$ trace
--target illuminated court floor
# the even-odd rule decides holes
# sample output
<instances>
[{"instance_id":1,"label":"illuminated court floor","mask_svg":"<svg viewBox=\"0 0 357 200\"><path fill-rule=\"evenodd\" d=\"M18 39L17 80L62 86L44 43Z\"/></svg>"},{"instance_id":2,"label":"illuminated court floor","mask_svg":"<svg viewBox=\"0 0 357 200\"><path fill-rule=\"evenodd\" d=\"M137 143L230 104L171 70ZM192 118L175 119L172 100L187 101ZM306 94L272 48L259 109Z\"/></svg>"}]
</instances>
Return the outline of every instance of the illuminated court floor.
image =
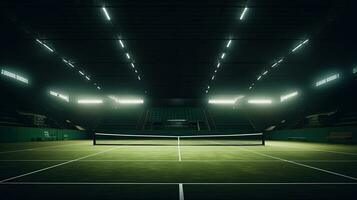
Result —
<instances>
[{"instance_id":1,"label":"illuminated court floor","mask_svg":"<svg viewBox=\"0 0 357 200\"><path fill-rule=\"evenodd\" d=\"M240 199L244 198L257 199L300 199L315 198L336 199L336 197L346 199L355 199L354 195L357 188L357 146L347 145L336 145L290 142L267 141L265 146L190 146L122 145L101 145L93 146L91 141L38 142L26 143L0 144L0 188L2 199L62 199L66 198L105 199Z\"/></svg>"}]
</instances>

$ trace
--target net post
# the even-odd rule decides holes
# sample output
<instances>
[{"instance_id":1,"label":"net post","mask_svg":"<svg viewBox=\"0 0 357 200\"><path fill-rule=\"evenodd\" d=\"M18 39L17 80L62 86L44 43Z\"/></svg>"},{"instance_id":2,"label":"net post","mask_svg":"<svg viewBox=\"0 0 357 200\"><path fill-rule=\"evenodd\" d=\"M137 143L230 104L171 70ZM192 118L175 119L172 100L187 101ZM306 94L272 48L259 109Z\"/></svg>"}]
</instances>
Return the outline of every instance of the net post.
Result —
<instances>
[{"instance_id":1,"label":"net post","mask_svg":"<svg viewBox=\"0 0 357 200\"><path fill-rule=\"evenodd\" d=\"M265 135L266 134L262 133L262 145L265 146Z\"/></svg>"},{"instance_id":2,"label":"net post","mask_svg":"<svg viewBox=\"0 0 357 200\"><path fill-rule=\"evenodd\" d=\"M96 145L96 132L94 130L93 135L93 145Z\"/></svg>"}]
</instances>

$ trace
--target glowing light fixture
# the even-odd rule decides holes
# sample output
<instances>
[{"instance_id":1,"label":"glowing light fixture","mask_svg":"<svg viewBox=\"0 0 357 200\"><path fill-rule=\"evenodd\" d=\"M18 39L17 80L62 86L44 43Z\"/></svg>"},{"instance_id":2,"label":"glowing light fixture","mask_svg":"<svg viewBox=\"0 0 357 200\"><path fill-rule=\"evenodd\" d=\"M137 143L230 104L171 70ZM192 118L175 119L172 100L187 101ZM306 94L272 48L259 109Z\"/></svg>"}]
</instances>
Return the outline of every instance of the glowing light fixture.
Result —
<instances>
[{"instance_id":1,"label":"glowing light fixture","mask_svg":"<svg viewBox=\"0 0 357 200\"><path fill-rule=\"evenodd\" d=\"M225 98L209 99L208 102L210 104L227 104L225 105L230 104L236 104L238 100L242 99L243 98L245 97L242 95L237 97L231 98Z\"/></svg>"},{"instance_id":2,"label":"glowing light fixture","mask_svg":"<svg viewBox=\"0 0 357 200\"><path fill-rule=\"evenodd\" d=\"M69 61L63 58L62 59L63 63L64 62L68 65L73 68L75 68L75 66Z\"/></svg>"},{"instance_id":3,"label":"glowing light fixture","mask_svg":"<svg viewBox=\"0 0 357 200\"><path fill-rule=\"evenodd\" d=\"M218 69L220 67L220 63L218 63L217 66Z\"/></svg>"},{"instance_id":4,"label":"glowing light fixture","mask_svg":"<svg viewBox=\"0 0 357 200\"><path fill-rule=\"evenodd\" d=\"M102 7L102 9L108 21L109 20L110 22L111 19L105 7Z\"/></svg>"},{"instance_id":5,"label":"glowing light fixture","mask_svg":"<svg viewBox=\"0 0 357 200\"><path fill-rule=\"evenodd\" d=\"M131 63L132 68L136 68L135 67L134 63Z\"/></svg>"},{"instance_id":6,"label":"glowing light fixture","mask_svg":"<svg viewBox=\"0 0 357 200\"><path fill-rule=\"evenodd\" d=\"M357 67L354 67L353 70L353 74L357 73Z\"/></svg>"},{"instance_id":7,"label":"glowing light fixture","mask_svg":"<svg viewBox=\"0 0 357 200\"><path fill-rule=\"evenodd\" d=\"M328 77L316 82L315 85L317 87L325 84L332 81L337 79L339 78L339 74L335 74L333 75L332 75Z\"/></svg>"},{"instance_id":8,"label":"glowing light fixture","mask_svg":"<svg viewBox=\"0 0 357 200\"><path fill-rule=\"evenodd\" d=\"M294 52L300 48L306 43L310 40L308 39L306 39L306 40L297 45L293 50L292 48L292 52Z\"/></svg>"},{"instance_id":9,"label":"glowing light fixture","mask_svg":"<svg viewBox=\"0 0 357 200\"><path fill-rule=\"evenodd\" d=\"M259 80L263 77L261 76L260 76L256 79Z\"/></svg>"},{"instance_id":10,"label":"glowing light fixture","mask_svg":"<svg viewBox=\"0 0 357 200\"><path fill-rule=\"evenodd\" d=\"M130 57L129 53L126 53L127 60L128 59L130 59Z\"/></svg>"},{"instance_id":11,"label":"glowing light fixture","mask_svg":"<svg viewBox=\"0 0 357 200\"><path fill-rule=\"evenodd\" d=\"M88 80L89 80L91 79L87 76L84 77Z\"/></svg>"},{"instance_id":12,"label":"glowing light fixture","mask_svg":"<svg viewBox=\"0 0 357 200\"><path fill-rule=\"evenodd\" d=\"M81 71L79 71L79 75L80 73L83 77L84 75L85 74Z\"/></svg>"},{"instance_id":13,"label":"glowing light fixture","mask_svg":"<svg viewBox=\"0 0 357 200\"><path fill-rule=\"evenodd\" d=\"M102 104L103 102L103 100L101 99L80 99L76 102L79 104Z\"/></svg>"},{"instance_id":14,"label":"glowing light fixture","mask_svg":"<svg viewBox=\"0 0 357 200\"><path fill-rule=\"evenodd\" d=\"M230 47L232 40L229 40L226 46L228 49Z\"/></svg>"},{"instance_id":15,"label":"glowing light fixture","mask_svg":"<svg viewBox=\"0 0 357 200\"><path fill-rule=\"evenodd\" d=\"M57 97L67 102L69 102L69 97L66 95L64 95L54 91L50 91L50 93L49 91L50 95Z\"/></svg>"},{"instance_id":16,"label":"glowing light fixture","mask_svg":"<svg viewBox=\"0 0 357 200\"><path fill-rule=\"evenodd\" d=\"M285 95L283 95L280 97L280 101L282 102L287 100L298 95L298 92L296 91Z\"/></svg>"},{"instance_id":17,"label":"glowing light fixture","mask_svg":"<svg viewBox=\"0 0 357 200\"><path fill-rule=\"evenodd\" d=\"M240 20L244 20L243 19L245 15L248 10L248 9L246 6L241 14L240 19Z\"/></svg>"},{"instance_id":18,"label":"glowing light fixture","mask_svg":"<svg viewBox=\"0 0 357 200\"><path fill-rule=\"evenodd\" d=\"M3 75L9 77L21 82L28 84L28 79L14 73L3 69L1 71L2 76Z\"/></svg>"},{"instance_id":19,"label":"glowing light fixture","mask_svg":"<svg viewBox=\"0 0 357 200\"><path fill-rule=\"evenodd\" d=\"M55 51L43 42L38 39L35 40L47 49L52 52L53 52Z\"/></svg>"},{"instance_id":20,"label":"glowing light fixture","mask_svg":"<svg viewBox=\"0 0 357 200\"><path fill-rule=\"evenodd\" d=\"M122 48L125 48L124 44L121 39L120 41L119 39L119 42Z\"/></svg>"},{"instance_id":21,"label":"glowing light fixture","mask_svg":"<svg viewBox=\"0 0 357 200\"><path fill-rule=\"evenodd\" d=\"M236 100L232 99L211 99L207 102L210 104L235 104Z\"/></svg>"},{"instance_id":22,"label":"glowing light fixture","mask_svg":"<svg viewBox=\"0 0 357 200\"><path fill-rule=\"evenodd\" d=\"M222 59L224 59L225 55L225 53L222 53L221 58Z\"/></svg>"},{"instance_id":23,"label":"glowing light fixture","mask_svg":"<svg viewBox=\"0 0 357 200\"><path fill-rule=\"evenodd\" d=\"M109 98L113 100L117 103L122 104L143 104L144 102L144 100L143 99L133 98L118 98L114 96L109 96Z\"/></svg>"},{"instance_id":24,"label":"glowing light fixture","mask_svg":"<svg viewBox=\"0 0 357 200\"><path fill-rule=\"evenodd\" d=\"M252 99L248 100L248 103L251 104L271 104L272 102L272 100L270 99Z\"/></svg>"}]
</instances>

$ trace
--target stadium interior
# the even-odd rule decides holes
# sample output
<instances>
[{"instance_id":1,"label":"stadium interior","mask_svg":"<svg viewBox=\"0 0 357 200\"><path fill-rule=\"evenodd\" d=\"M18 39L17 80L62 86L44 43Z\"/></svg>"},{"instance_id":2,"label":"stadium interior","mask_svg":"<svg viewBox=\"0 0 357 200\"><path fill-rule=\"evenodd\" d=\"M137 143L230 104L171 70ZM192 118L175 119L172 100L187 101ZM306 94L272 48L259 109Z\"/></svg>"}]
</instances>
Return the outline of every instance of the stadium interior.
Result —
<instances>
[{"instance_id":1,"label":"stadium interior","mask_svg":"<svg viewBox=\"0 0 357 200\"><path fill-rule=\"evenodd\" d=\"M356 199L357 179L357 53L356 2L345 0L226 0L186 0L174 1L152 0L120 0L16 1L0 2L1 43L0 64L1 97L0 102L0 188L2 199L99 199L216 199Z\"/></svg>"}]
</instances>

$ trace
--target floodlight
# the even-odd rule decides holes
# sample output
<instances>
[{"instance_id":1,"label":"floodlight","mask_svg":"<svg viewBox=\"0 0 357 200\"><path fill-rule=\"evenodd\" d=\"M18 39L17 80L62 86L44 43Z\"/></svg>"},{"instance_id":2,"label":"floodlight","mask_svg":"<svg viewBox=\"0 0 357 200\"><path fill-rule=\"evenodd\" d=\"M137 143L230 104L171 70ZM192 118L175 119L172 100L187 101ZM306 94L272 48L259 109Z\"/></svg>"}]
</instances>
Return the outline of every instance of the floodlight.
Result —
<instances>
[{"instance_id":1,"label":"floodlight","mask_svg":"<svg viewBox=\"0 0 357 200\"><path fill-rule=\"evenodd\" d=\"M14 73L6 70L2 69L1 72L2 75L9 77L24 83L28 84L28 79Z\"/></svg>"},{"instance_id":2,"label":"floodlight","mask_svg":"<svg viewBox=\"0 0 357 200\"><path fill-rule=\"evenodd\" d=\"M249 8L245 7L240 17L240 20L243 20L244 17L248 9Z\"/></svg>"},{"instance_id":3,"label":"floodlight","mask_svg":"<svg viewBox=\"0 0 357 200\"><path fill-rule=\"evenodd\" d=\"M129 53L126 53L126 56L129 60L130 58L130 57Z\"/></svg>"},{"instance_id":4,"label":"floodlight","mask_svg":"<svg viewBox=\"0 0 357 200\"><path fill-rule=\"evenodd\" d=\"M271 104L272 102L272 100L270 99L252 99L248 100L248 103L251 104Z\"/></svg>"},{"instance_id":5,"label":"floodlight","mask_svg":"<svg viewBox=\"0 0 357 200\"><path fill-rule=\"evenodd\" d=\"M228 49L230 47L232 40L229 40L226 46Z\"/></svg>"},{"instance_id":6,"label":"floodlight","mask_svg":"<svg viewBox=\"0 0 357 200\"><path fill-rule=\"evenodd\" d=\"M118 103L123 104L143 104L144 102L144 100L140 99L119 99Z\"/></svg>"},{"instance_id":7,"label":"floodlight","mask_svg":"<svg viewBox=\"0 0 357 200\"><path fill-rule=\"evenodd\" d=\"M335 74L333 75L332 75L328 77L316 82L315 85L317 87L325 84L332 81L337 79L339 78L339 74Z\"/></svg>"},{"instance_id":8,"label":"floodlight","mask_svg":"<svg viewBox=\"0 0 357 200\"><path fill-rule=\"evenodd\" d=\"M69 97L65 95L59 94L58 93L58 97L68 102L69 102Z\"/></svg>"},{"instance_id":9,"label":"floodlight","mask_svg":"<svg viewBox=\"0 0 357 200\"><path fill-rule=\"evenodd\" d=\"M50 94L54 96L58 96L58 93L54 92L55 91L50 91Z\"/></svg>"},{"instance_id":10,"label":"floodlight","mask_svg":"<svg viewBox=\"0 0 357 200\"><path fill-rule=\"evenodd\" d=\"M102 104L103 102L103 100L101 99L80 99L76 102L79 104Z\"/></svg>"},{"instance_id":11,"label":"floodlight","mask_svg":"<svg viewBox=\"0 0 357 200\"><path fill-rule=\"evenodd\" d=\"M225 55L225 53L222 53L221 58L222 59L224 59Z\"/></svg>"},{"instance_id":12,"label":"floodlight","mask_svg":"<svg viewBox=\"0 0 357 200\"><path fill-rule=\"evenodd\" d=\"M306 40L297 45L292 51L293 52L294 52L298 49L302 47L303 45L309 41L307 38Z\"/></svg>"},{"instance_id":13,"label":"floodlight","mask_svg":"<svg viewBox=\"0 0 357 200\"><path fill-rule=\"evenodd\" d=\"M52 49L47 45L43 42L38 39L35 40L50 51L53 52L55 51Z\"/></svg>"},{"instance_id":14,"label":"floodlight","mask_svg":"<svg viewBox=\"0 0 357 200\"><path fill-rule=\"evenodd\" d=\"M234 104L239 100L245 97L242 95L240 95L240 96L232 98L226 99L228 98L213 99L209 99L208 102L210 104Z\"/></svg>"},{"instance_id":15,"label":"floodlight","mask_svg":"<svg viewBox=\"0 0 357 200\"><path fill-rule=\"evenodd\" d=\"M66 95L64 95L54 91L49 91L50 96L51 95L59 98L66 101L67 102L69 102L69 97Z\"/></svg>"},{"instance_id":16,"label":"floodlight","mask_svg":"<svg viewBox=\"0 0 357 200\"><path fill-rule=\"evenodd\" d=\"M285 95L283 95L280 97L280 101L282 102L293 97L298 95L298 92L296 91Z\"/></svg>"},{"instance_id":17,"label":"floodlight","mask_svg":"<svg viewBox=\"0 0 357 200\"><path fill-rule=\"evenodd\" d=\"M67 64L73 68L75 68L75 66L71 63L70 62Z\"/></svg>"},{"instance_id":18,"label":"floodlight","mask_svg":"<svg viewBox=\"0 0 357 200\"><path fill-rule=\"evenodd\" d=\"M208 103L211 104L235 104L236 100L234 99L209 99Z\"/></svg>"},{"instance_id":19,"label":"floodlight","mask_svg":"<svg viewBox=\"0 0 357 200\"><path fill-rule=\"evenodd\" d=\"M62 57L62 61L68 65L73 68L75 67L70 61L63 58Z\"/></svg>"},{"instance_id":20,"label":"floodlight","mask_svg":"<svg viewBox=\"0 0 357 200\"><path fill-rule=\"evenodd\" d=\"M105 7L102 7L103 12L104 12L107 19L108 20L110 21L111 19Z\"/></svg>"},{"instance_id":21,"label":"floodlight","mask_svg":"<svg viewBox=\"0 0 357 200\"><path fill-rule=\"evenodd\" d=\"M125 47L123 42L121 41L123 40L119 40L119 42L122 48L124 48Z\"/></svg>"},{"instance_id":22,"label":"floodlight","mask_svg":"<svg viewBox=\"0 0 357 200\"><path fill-rule=\"evenodd\" d=\"M114 96L108 96L109 98L113 100L117 103L122 104L143 104L144 102L144 100L143 99L135 98L118 98Z\"/></svg>"}]
</instances>

